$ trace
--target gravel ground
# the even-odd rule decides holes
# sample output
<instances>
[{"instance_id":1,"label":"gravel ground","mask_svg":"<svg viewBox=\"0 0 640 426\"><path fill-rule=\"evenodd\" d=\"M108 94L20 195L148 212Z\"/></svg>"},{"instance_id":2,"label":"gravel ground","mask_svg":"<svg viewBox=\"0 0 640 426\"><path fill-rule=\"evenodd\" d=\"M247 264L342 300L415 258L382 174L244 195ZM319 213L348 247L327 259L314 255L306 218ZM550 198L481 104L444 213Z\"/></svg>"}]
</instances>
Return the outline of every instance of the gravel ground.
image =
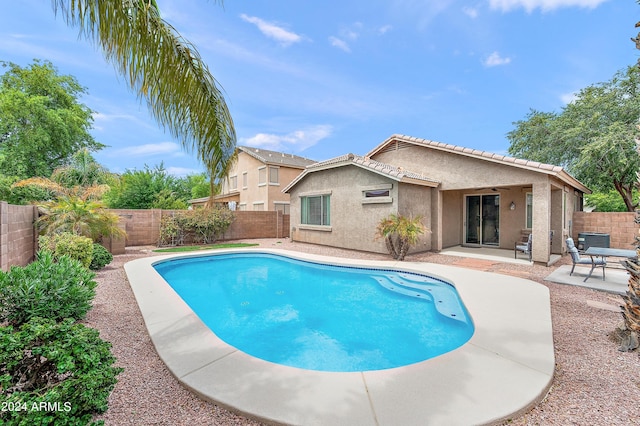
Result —
<instances>
[{"instance_id":1,"label":"gravel ground","mask_svg":"<svg viewBox=\"0 0 640 426\"><path fill-rule=\"evenodd\" d=\"M556 361L556 372L551 390L543 401L525 414L502 423L513 425L640 425L640 358L638 353L620 353L610 335L621 321L621 314L597 307L592 302L616 306L623 302L619 296L582 288L546 282L544 278L556 267L570 260L564 259L552 267L484 262L466 265L488 271L518 276L540 282L550 289ZM124 369L110 398L108 411L99 417L108 425L259 425L260 423L235 414L201 399L179 384L158 357L148 335L141 315L123 269L125 263L136 258L153 255L151 247L130 247L126 254L115 256L111 264L97 274L98 287L94 305L85 322L100 331L101 337L113 344L113 352ZM262 246L352 258L390 260L386 256L292 242L285 240L251 240ZM406 260L466 266L464 259L432 253L408 256Z\"/></svg>"}]
</instances>

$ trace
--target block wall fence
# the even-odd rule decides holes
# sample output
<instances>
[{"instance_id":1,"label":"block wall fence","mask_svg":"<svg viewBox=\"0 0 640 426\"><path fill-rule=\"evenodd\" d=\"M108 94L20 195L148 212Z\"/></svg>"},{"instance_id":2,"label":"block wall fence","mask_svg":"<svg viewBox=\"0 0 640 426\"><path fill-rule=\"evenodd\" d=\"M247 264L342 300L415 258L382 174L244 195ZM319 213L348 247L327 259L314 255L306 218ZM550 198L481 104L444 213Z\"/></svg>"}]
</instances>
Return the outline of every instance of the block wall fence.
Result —
<instances>
[{"instance_id":1,"label":"block wall fence","mask_svg":"<svg viewBox=\"0 0 640 426\"><path fill-rule=\"evenodd\" d=\"M0 270L6 271L13 265L24 266L33 260L37 249L37 236L33 224L38 216L37 206L13 206L0 200ZM580 232L597 232L610 234L610 245L614 248L631 249L640 228L634 221L636 213L626 212L621 213L577 212L573 216L571 232L575 242ZM126 246L155 245L158 241L162 216L174 213L176 211L155 209L147 210L132 210L121 209L112 211L120 217L120 225L128 234L126 239L102 242L114 254L124 254ZM267 211L236 211L234 221L221 239L228 240L259 238L289 238L290 217L279 212Z\"/></svg>"},{"instance_id":2,"label":"block wall fence","mask_svg":"<svg viewBox=\"0 0 640 426\"><path fill-rule=\"evenodd\" d=\"M180 211L176 210L162 210L158 209L142 210L114 209L110 211L120 216L120 227L127 232L126 240L106 240L102 243L114 254L124 254L126 246L156 245L160 235L160 224L163 216L170 215ZM289 236L289 216L277 211L237 211L233 213L235 218L226 233L222 236L220 240L230 240L260 238L285 238Z\"/></svg>"},{"instance_id":3,"label":"block wall fence","mask_svg":"<svg viewBox=\"0 0 640 426\"><path fill-rule=\"evenodd\" d=\"M25 206L11 205L4 201L0 201L0 270L6 271L13 265L23 266L31 262L34 258L37 245L37 236L34 226L34 222L38 216L38 211L36 206L29 205Z\"/></svg>"},{"instance_id":4,"label":"block wall fence","mask_svg":"<svg viewBox=\"0 0 640 426\"><path fill-rule=\"evenodd\" d=\"M572 235L574 241L578 242L578 234L582 232L588 232L605 233L610 235L610 247L622 249L634 249L635 236L640 236L638 232L640 228L640 224L635 224L635 213L631 212L575 212L573 216Z\"/></svg>"}]
</instances>

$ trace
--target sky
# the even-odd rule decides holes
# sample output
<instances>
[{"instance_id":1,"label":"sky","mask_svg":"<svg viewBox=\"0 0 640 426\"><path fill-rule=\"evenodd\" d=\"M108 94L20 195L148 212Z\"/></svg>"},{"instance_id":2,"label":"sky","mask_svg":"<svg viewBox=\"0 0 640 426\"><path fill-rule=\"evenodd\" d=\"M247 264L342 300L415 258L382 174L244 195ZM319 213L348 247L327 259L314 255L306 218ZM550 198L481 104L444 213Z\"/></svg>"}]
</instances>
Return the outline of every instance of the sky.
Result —
<instances>
[{"instance_id":1,"label":"sky","mask_svg":"<svg viewBox=\"0 0 640 426\"><path fill-rule=\"evenodd\" d=\"M637 62L640 52L629 39L637 34L634 24L640 20L640 7L635 0L353 0L347 1L323 0L157 0L163 18L196 47L222 89L234 121L238 144L290 153L321 161L348 153L363 155L395 133L503 154L510 146L506 134L531 111L560 112L579 89L612 79L615 73ZM79 100L94 111L93 137L108 147L93 154L97 161L115 173L163 164L167 171L177 176L205 171L201 163L152 118L147 109L92 43L78 37L79 30L68 26L53 12L51 0L5 0L0 7L0 60L27 66L35 59L51 61L61 74L73 75L88 92Z\"/></svg>"}]
</instances>

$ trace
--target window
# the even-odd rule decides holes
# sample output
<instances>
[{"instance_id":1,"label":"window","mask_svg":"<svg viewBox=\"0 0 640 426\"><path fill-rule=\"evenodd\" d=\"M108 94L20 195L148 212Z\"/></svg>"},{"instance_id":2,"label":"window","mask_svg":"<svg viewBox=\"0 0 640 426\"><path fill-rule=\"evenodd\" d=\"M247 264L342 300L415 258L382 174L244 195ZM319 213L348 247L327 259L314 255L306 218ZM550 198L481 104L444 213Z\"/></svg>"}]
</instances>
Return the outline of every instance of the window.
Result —
<instances>
[{"instance_id":1,"label":"window","mask_svg":"<svg viewBox=\"0 0 640 426\"><path fill-rule=\"evenodd\" d=\"M279 172L279 168L275 167L269 167L269 184L274 185L275 185L279 184L279 175L278 177Z\"/></svg>"},{"instance_id":2,"label":"window","mask_svg":"<svg viewBox=\"0 0 640 426\"><path fill-rule=\"evenodd\" d=\"M531 193L526 193L526 228L528 229L532 229L533 204L533 194Z\"/></svg>"},{"instance_id":3,"label":"window","mask_svg":"<svg viewBox=\"0 0 640 426\"><path fill-rule=\"evenodd\" d=\"M387 189L383 189L379 190L372 190L364 191L364 196L365 198L384 197L389 197L390 193L391 192Z\"/></svg>"},{"instance_id":4,"label":"window","mask_svg":"<svg viewBox=\"0 0 640 426\"><path fill-rule=\"evenodd\" d=\"M257 203L253 203L253 210L256 211L264 211L264 203L262 202L255 202Z\"/></svg>"},{"instance_id":5,"label":"window","mask_svg":"<svg viewBox=\"0 0 640 426\"><path fill-rule=\"evenodd\" d=\"M290 205L287 203L280 203L276 202L275 201L274 206L275 211L279 211L283 213L281 214L290 214Z\"/></svg>"},{"instance_id":6,"label":"window","mask_svg":"<svg viewBox=\"0 0 640 426\"><path fill-rule=\"evenodd\" d=\"M230 192L231 191L237 190L237 176L231 176L229 179Z\"/></svg>"},{"instance_id":7,"label":"window","mask_svg":"<svg viewBox=\"0 0 640 426\"><path fill-rule=\"evenodd\" d=\"M262 167L258 169L258 184L259 186L264 185L266 185L266 167Z\"/></svg>"},{"instance_id":8,"label":"window","mask_svg":"<svg viewBox=\"0 0 640 426\"><path fill-rule=\"evenodd\" d=\"M305 196L301 197L301 224L328 226L330 225L330 195L319 195L317 196Z\"/></svg>"},{"instance_id":9,"label":"window","mask_svg":"<svg viewBox=\"0 0 640 426\"><path fill-rule=\"evenodd\" d=\"M392 203L393 199L391 195L391 191L393 187L393 184L385 183L380 183L380 184L364 186L359 188L361 191L362 196L361 201L362 204L371 204Z\"/></svg>"},{"instance_id":10,"label":"window","mask_svg":"<svg viewBox=\"0 0 640 426\"><path fill-rule=\"evenodd\" d=\"M246 211L246 203L242 203L238 205L238 210L241 211Z\"/></svg>"},{"instance_id":11,"label":"window","mask_svg":"<svg viewBox=\"0 0 640 426\"><path fill-rule=\"evenodd\" d=\"M248 185L248 177L247 172L243 172L242 177L242 185L243 189L247 189Z\"/></svg>"}]
</instances>

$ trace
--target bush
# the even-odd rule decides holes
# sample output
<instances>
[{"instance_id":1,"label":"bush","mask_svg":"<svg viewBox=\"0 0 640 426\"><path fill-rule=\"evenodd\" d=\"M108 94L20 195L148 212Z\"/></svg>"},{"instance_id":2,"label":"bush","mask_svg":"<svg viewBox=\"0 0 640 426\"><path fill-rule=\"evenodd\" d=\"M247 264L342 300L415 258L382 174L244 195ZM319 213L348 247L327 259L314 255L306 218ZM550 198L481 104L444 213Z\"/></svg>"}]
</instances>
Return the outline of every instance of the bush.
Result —
<instances>
[{"instance_id":1,"label":"bush","mask_svg":"<svg viewBox=\"0 0 640 426\"><path fill-rule=\"evenodd\" d=\"M87 425L94 414L106 411L109 395L117 382L116 377L123 369L111 366L116 361L110 350L111 344L100 339L98 331L77 323L70 319L57 323L50 319L34 318L15 331L12 326L0 327L0 387L3 391L0 398L3 409L0 413L0 423L10 425Z\"/></svg>"},{"instance_id":2,"label":"bush","mask_svg":"<svg viewBox=\"0 0 640 426\"><path fill-rule=\"evenodd\" d=\"M187 242L207 244L214 243L218 237L226 232L234 219L234 214L230 210L223 208L198 208L198 209L176 213L172 216L163 217L161 221L160 239L158 243L159 246L168 245L181 245Z\"/></svg>"},{"instance_id":3,"label":"bush","mask_svg":"<svg viewBox=\"0 0 640 426\"><path fill-rule=\"evenodd\" d=\"M54 259L59 259L63 256L67 256L78 261L88 269L92 263L93 251L93 242L90 238L65 232L51 236L40 236L39 241L40 247L52 252Z\"/></svg>"},{"instance_id":4,"label":"bush","mask_svg":"<svg viewBox=\"0 0 640 426\"><path fill-rule=\"evenodd\" d=\"M94 243L93 246L93 253L91 262L90 266L89 266L91 270L99 270L103 268L110 263L113 259L112 255L105 247L100 244Z\"/></svg>"},{"instance_id":5,"label":"bush","mask_svg":"<svg viewBox=\"0 0 640 426\"><path fill-rule=\"evenodd\" d=\"M11 325L19 325L27 322L32 318L38 316L60 321L65 318L82 319L91 307L91 302L95 296L95 288L97 284L93 279L96 274L90 271L77 261L65 256L60 257L56 263L51 253L45 250L38 253L38 259L25 267L13 267L7 272L0 271L0 322L8 321Z\"/></svg>"}]
</instances>

